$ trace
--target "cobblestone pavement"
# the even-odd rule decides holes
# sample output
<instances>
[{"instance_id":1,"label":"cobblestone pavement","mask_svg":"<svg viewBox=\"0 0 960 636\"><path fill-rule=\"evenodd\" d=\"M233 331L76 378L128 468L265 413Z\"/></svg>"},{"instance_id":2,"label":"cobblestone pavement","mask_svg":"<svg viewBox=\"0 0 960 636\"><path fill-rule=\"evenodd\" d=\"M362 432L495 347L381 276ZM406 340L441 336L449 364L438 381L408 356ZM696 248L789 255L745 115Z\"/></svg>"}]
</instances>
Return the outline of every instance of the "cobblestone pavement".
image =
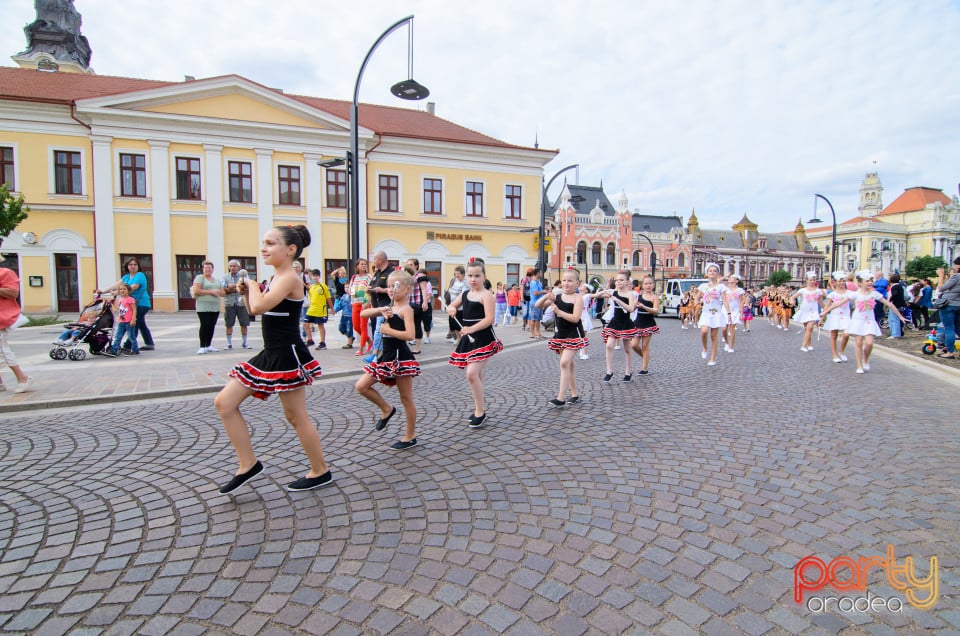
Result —
<instances>
[{"instance_id":1,"label":"cobblestone pavement","mask_svg":"<svg viewBox=\"0 0 960 636\"><path fill-rule=\"evenodd\" d=\"M557 386L557 357L541 345L511 348L493 358L485 371L491 424L472 431L465 426L469 400L462 372L446 365L427 366L416 382L420 446L405 452L389 452L400 417L383 434L372 431L376 410L352 393L352 379L324 379L309 390L309 402L337 482L314 493L286 493L281 486L305 471L305 459L275 400L246 406L264 473L231 498L216 491L236 466L208 395L0 416L0 632L42 634L351 634L880 633L960 633L957 566L960 559L960 477L956 380L948 375L933 376L877 356L869 373L855 376L852 364L831 364L823 346L801 355L798 337L761 326L738 338L735 354L721 354L720 366L709 367L700 359L698 337L662 319L650 375L605 386L599 339L592 337L591 360L576 365L584 404L555 411L545 406ZM925 575L931 557L939 558L939 596L932 609L811 611L807 597L844 596L830 588L806 593L804 605L793 602L794 565L808 554L822 558L884 556L889 544ZM907 599L874 567L860 596Z\"/></svg>"}]
</instances>

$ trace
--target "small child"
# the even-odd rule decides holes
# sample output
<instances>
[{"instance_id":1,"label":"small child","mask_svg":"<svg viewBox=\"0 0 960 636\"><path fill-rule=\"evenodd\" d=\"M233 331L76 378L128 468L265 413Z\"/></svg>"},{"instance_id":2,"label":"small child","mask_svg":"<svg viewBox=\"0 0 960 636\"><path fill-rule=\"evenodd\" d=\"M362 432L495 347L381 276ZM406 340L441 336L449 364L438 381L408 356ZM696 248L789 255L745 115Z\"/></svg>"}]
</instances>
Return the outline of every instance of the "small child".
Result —
<instances>
[{"instance_id":1,"label":"small child","mask_svg":"<svg viewBox=\"0 0 960 636\"><path fill-rule=\"evenodd\" d=\"M652 276L648 275L642 279L641 291L637 299L637 316L634 322L637 332L632 341L632 347L634 352L641 356L641 369L638 375L647 375L651 356L651 346L652 336L660 332L654 316L660 314L660 300L655 291L655 282Z\"/></svg>"},{"instance_id":2,"label":"small child","mask_svg":"<svg viewBox=\"0 0 960 636\"><path fill-rule=\"evenodd\" d=\"M557 397L548 402L553 407L562 407L566 405L575 405L581 403L576 384L574 352L583 350L588 343L581 320L583 312L583 296L577 292L579 284L579 272L571 268L563 273L559 293L554 290L541 297L537 304L553 307L556 326L554 336L548 342L549 349L560 354L560 379Z\"/></svg>"},{"instance_id":3,"label":"small child","mask_svg":"<svg viewBox=\"0 0 960 636\"><path fill-rule=\"evenodd\" d=\"M849 325L850 317L849 300L845 298L846 290L846 280L845 273L841 271L833 272L831 283L831 289L826 298L826 307L819 319L819 324L826 328L830 334L832 357L834 363L846 362L847 358L844 352L850 336L845 331ZM827 307L832 307L831 311L827 312ZM838 337L840 342L838 347Z\"/></svg>"},{"instance_id":4,"label":"small child","mask_svg":"<svg viewBox=\"0 0 960 636\"><path fill-rule=\"evenodd\" d=\"M720 337L720 331L726 327L730 309L726 294L728 288L720 282L720 272L719 265L715 263L706 263L705 272L708 282L700 285L699 290L702 295L702 307L699 322L702 348L701 357L708 360L708 366L715 366ZM710 341L710 348L708 354L708 336Z\"/></svg>"},{"instance_id":5,"label":"small child","mask_svg":"<svg viewBox=\"0 0 960 636\"><path fill-rule=\"evenodd\" d=\"M605 344L606 362L606 374L602 377L602 381L609 384L612 380L613 374L612 367L615 348L620 346L620 340L632 340L637 331L633 323L631 316L636 307L636 295L630 288L630 271L619 271L614 280L614 287L603 292L603 296L609 300L610 305L607 310L608 321L600 333ZM623 382L632 382L630 347L625 345L623 349L625 356L625 374L623 378Z\"/></svg>"},{"instance_id":6,"label":"small child","mask_svg":"<svg viewBox=\"0 0 960 636\"><path fill-rule=\"evenodd\" d=\"M98 304L91 307L81 314L77 322L68 324L66 329L62 332L58 339L54 344L73 344L78 336L83 332L84 328L92 326L98 320L102 305Z\"/></svg>"},{"instance_id":7,"label":"small child","mask_svg":"<svg viewBox=\"0 0 960 636\"><path fill-rule=\"evenodd\" d=\"M504 316L504 326L516 324L521 303L522 295L521 291L518 285L514 284L507 293L507 297L509 316Z\"/></svg>"},{"instance_id":8,"label":"small child","mask_svg":"<svg viewBox=\"0 0 960 636\"><path fill-rule=\"evenodd\" d=\"M392 272L387 279L389 294L392 298L392 304L384 307L373 307L362 310L361 317L365 319L381 316L385 319L381 329L383 343L379 358L363 367L364 374L356 383L355 388L358 393L380 408L381 416L375 423L375 430L382 431L396 412L396 408L390 406L373 386L377 382L390 386L396 385L405 410L406 426L402 438L389 447L393 450L405 450L418 445L415 428L417 413L412 391L412 378L421 374L420 367L408 345L408 341L414 338L415 330L414 311L407 301L413 286L413 277L404 270Z\"/></svg>"},{"instance_id":9,"label":"small child","mask_svg":"<svg viewBox=\"0 0 960 636\"><path fill-rule=\"evenodd\" d=\"M804 326L801 352L813 351L812 336L814 326L819 323L822 309L823 299L826 294L818 286L816 271L806 271L806 285L790 295L791 300L801 298L801 303L794 317L799 322Z\"/></svg>"},{"instance_id":10,"label":"small child","mask_svg":"<svg viewBox=\"0 0 960 636\"><path fill-rule=\"evenodd\" d=\"M104 350L103 355L117 358L124 335L130 347L127 355L139 355L136 327L136 303L130 294L130 286L125 283L120 283L117 288L118 295L114 300L114 305L118 313L118 316L114 340L110 348Z\"/></svg>"},{"instance_id":11,"label":"small child","mask_svg":"<svg viewBox=\"0 0 960 636\"><path fill-rule=\"evenodd\" d=\"M468 419L469 428L477 428L483 425L487 418L484 406L483 381L483 371L486 361L495 354L503 350L503 346L492 329L495 307L495 296L484 288L485 272L484 262L478 258L471 258L466 269L466 278L470 288L451 300L446 312L455 319L458 310L462 307L463 323L460 330L461 337L454 352L450 354L449 363L457 367L466 369L466 377L474 402L474 411Z\"/></svg>"},{"instance_id":12,"label":"small child","mask_svg":"<svg viewBox=\"0 0 960 636\"><path fill-rule=\"evenodd\" d=\"M729 309L725 331L725 337L724 348L727 353L734 353L737 325L742 323L742 313L741 300L745 293L743 289L739 286L741 280L740 276L734 273L729 276L727 280L727 289L725 295Z\"/></svg>"},{"instance_id":13,"label":"small child","mask_svg":"<svg viewBox=\"0 0 960 636\"><path fill-rule=\"evenodd\" d=\"M874 313L874 308L878 302L887 306L894 315L903 320L902 316L895 306L874 289L873 285L874 275L870 270L861 270L855 275L860 287L854 292L846 292L843 297L825 308L824 313L828 312L849 301L853 301L854 311L846 330L847 334L854 336L857 365L856 374L862 374L870 370L869 359L872 352L875 337L882 335Z\"/></svg>"},{"instance_id":14,"label":"small child","mask_svg":"<svg viewBox=\"0 0 960 636\"><path fill-rule=\"evenodd\" d=\"M302 327L307 337L308 346L313 343L313 331L312 326L316 324L318 334L316 350L323 350L327 348L325 341L325 325L328 320L328 313L332 303L332 298L328 287L322 280L322 273L317 269L311 269L310 274L312 283L308 291L309 295L309 304Z\"/></svg>"}]
</instances>

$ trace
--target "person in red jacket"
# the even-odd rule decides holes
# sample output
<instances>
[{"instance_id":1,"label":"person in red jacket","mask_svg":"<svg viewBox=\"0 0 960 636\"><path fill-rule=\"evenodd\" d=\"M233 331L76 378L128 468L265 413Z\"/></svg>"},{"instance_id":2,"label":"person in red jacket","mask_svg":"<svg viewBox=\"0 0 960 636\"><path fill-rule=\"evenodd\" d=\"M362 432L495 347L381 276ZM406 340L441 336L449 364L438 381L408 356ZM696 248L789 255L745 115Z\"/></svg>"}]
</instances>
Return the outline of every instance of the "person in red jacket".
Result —
<instances>
[{"instance_id":1,"label":"person in red jacket","mask_svg":"<svg viewBox=\"0 0 960 636\"><path fill-rule=\"evenodd\" d=\"M21 313L21 308L17 302L20 292L20 283L17 274L12 270L5 268L0 268L0 359L9 367L16 377L18 384L14 391L16 393L22 393L31 390L33 382L33 378L27 375L20 367L18 361L9 344L9 336L12 331L11 327L16 323ZM0 391L6 391L6 386L0 380Z\"/></svg>"}]
</instances>

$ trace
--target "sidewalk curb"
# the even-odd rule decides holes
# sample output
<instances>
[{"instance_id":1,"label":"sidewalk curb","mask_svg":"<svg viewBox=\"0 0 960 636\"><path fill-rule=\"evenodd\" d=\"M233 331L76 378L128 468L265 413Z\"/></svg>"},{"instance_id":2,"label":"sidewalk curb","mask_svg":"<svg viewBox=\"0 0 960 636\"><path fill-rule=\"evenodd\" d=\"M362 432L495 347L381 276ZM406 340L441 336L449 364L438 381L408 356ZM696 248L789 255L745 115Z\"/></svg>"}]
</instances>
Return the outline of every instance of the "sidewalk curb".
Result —
<instances>
[{"instance_id":1,"label":"sidewalk curb","mask_svg":"<svg viewBox=\"0 0 960 636\"><path fill-rule=\"evenodd\" d=\"M224 386L219 386L205 386L147 392L119 394L107 397L103 396L84 398L73 398L13 404L0 404L0 417L10 414L22 412L75 407L102 406L107 408L118 403L168 399L218 393ZM362 366L354 370L325 373L321 376L321 382L325 379L340 379L359 376L362 371ZM447 361L449 356L445 355L419 360L421 367L430 366ZM542 343L542 341L504 343L504 348L528 347Z\"/></svg>"},{"instance_id":2,"label":"sidewalk curb","mask_svg":"<svg viewBox=\"0 0 960 636\"><path fill-rule=\"evenodd\" d=\"M960 387L960 369L949 365L940 364L921 357L894 349L887 348L882 345L874 345L873 354L903 365L911 366L917 370L928 375L936 375L940 379L947 379Z\"/></svg>"}]
</instances>

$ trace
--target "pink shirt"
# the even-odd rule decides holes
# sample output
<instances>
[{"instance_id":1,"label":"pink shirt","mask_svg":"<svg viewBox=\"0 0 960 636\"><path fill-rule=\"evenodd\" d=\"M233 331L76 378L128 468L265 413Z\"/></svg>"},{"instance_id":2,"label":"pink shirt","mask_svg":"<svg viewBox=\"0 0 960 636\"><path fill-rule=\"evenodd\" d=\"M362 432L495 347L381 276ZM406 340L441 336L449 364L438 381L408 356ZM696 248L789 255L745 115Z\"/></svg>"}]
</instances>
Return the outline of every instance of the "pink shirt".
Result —
<instances>
[{"instance_id":1,"label":"pink shirt","mask_svg":"<svg viewBox=\"0 0 960 636\"><path fill-rule=\"evenodd\" d=\"M5 329L9 327L14 323L21 312L21 308L17 302L16 298L0 298L0 329ZM18 295L20 290L19 279L15 272L6 268L0 268L0 288L17 290Z\"/></svg>"},{"instance_id":2,"label":"pink shirt","mask_svg":"<svg viewBox=\"0 0 960 636\"><path fill-rule=\"evenodd\" d=\"M132 296L128 296L124 297L118 297L118 321L122 323L130 323L136 316L136 303Z\"/></svg>"}]
</instances>

